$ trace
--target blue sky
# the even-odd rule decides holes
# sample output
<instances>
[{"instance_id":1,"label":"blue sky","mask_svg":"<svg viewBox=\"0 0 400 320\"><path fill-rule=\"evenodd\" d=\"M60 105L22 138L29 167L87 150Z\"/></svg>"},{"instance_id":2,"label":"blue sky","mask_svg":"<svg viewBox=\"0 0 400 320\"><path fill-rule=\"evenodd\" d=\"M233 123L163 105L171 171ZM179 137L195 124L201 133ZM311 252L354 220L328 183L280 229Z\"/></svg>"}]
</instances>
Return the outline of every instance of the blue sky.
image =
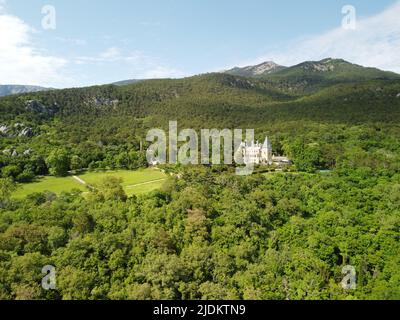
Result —
<instances>
[{"instance_id":1,"label":"blue sky","mask_svg":"<svg viewBox=\"0 0 400 320\"><path fill-rule=\"evenodd\" d=\"M336 1L330 0L278 1L256 0L237 1L231 0L165 0L153 1L113 0L79 0L0 0L0 84L13 83L33 84L57 87L78 86L107 83L132 78L178 77L219 70L237 65L241 66L271 60L286 65L333 56L357 63L400 72L398 55L400 47L399 1L387 0L358 0ZM349 4L356 8L358 30L342 30L342 7ZM44 15L40 12L44 5L52 5L56 10L56 30L45 30L41 27Z\"/></svg>"}]
</instances>

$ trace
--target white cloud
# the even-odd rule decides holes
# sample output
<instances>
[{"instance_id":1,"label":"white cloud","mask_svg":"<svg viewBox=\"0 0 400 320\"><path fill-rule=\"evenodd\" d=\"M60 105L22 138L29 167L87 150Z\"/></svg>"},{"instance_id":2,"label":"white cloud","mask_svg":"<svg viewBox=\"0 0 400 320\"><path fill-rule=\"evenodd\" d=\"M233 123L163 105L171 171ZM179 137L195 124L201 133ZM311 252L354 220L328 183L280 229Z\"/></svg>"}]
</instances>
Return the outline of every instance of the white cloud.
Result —
<instances>
[{"instance_id":1,"label":"white cloud","mask_svg":"<svg viewBox=\"0 0 400 320\"><path fill-rule=\"evenodd\" d=\"M43 54L33 43L31 37L33 29L18 17L7 14L4 11L4 7L1 7L5 2L0 0L0 7L3 8L0 12L0 83L5 84L18 84L50 86L63 86L67 80L65 77L61 77L60 70L68 62L64 59Z\"/></svg>"},{"instance_id":2,"label":"white cloud","mask_svg":"<svg viewBox=\"0 0 400 320\"><path fill-rule=\"evenodd\" d=\"M153 68L151 68L143 73L142 72L141 78L146 79L151 79L170 78L179 78L185 76L185 74L181 71L177 69L161 66L156 66Z\"/></svg>"},{"instance_id":3,"label":"white cloud","mask_svg":"<svg viewBox=\"0 0 400 320\"><path fill-rule=\"evenodd\" d=\"M131 78L141 79L160 78L175 78L182 77L186 74L180 70L167 66L161 62L156 58L149 56L138 50L125 52L123 49L116 47L110 47L95 56L90 57L86 56L78 57L74 62L79 65L88 64L99 64L103 66L107 64L118 63L119 67L124 66L125 73L129 73L128 77Z\"/></svg>"},{"instance_id":4,"label":"white cloud","mask_svg":"<svg viewBox=\"0 0 400 320\"><path fill-rule=\"evenodd\" d=\"M60 37L56 37L55 39L63 43L78 46L83 46L87 45L87 41L83 39L75 38Z\"/></svg>"},{"instance_id":5,"label":"white cloud","mask_svg":"<svg viewBox=\"0 0 400 320\"><path fill-rule=\"evenodd\" d=\"M105 51L100 54L100 58L106 61L110 61L119 60L121 57L121 52L119 48L115 47L110 47Z\"/></svg>"},{"instance_id":6,"label":"white cloud","mask_svg":"<svg viewBox=\"0 0 400 320\"><path fill-rule=\"evenodd\" d=\"M117 47L110 47L95 56L83 56L76 58L76 62L80 64L87 63L101 63L123 61L133 61L139 59L140 53L136 52L130 53L127 55L123 55L121 49Z\"/></svg>"},{"instance_id":7,"label":"white cloud","mask_svg":"<svg viewBox=\"0 0 400 320\"><path fill-rule=\"evenodd\" d=\"M358 18L357 25L355 30L347 30L341 27L335 29L325 33L296 40L286 44L278 49L274 49L255 60L246 62L242 65L254 64L269 60L272 60L280 64L290 66L308 60L318 60L329 57L338 58L342 58L351 62L367 66L376 67L385 70L395 71L400 73L400 1L396 3L377 15L365 18Z\"/></svg>"}]
</instances>

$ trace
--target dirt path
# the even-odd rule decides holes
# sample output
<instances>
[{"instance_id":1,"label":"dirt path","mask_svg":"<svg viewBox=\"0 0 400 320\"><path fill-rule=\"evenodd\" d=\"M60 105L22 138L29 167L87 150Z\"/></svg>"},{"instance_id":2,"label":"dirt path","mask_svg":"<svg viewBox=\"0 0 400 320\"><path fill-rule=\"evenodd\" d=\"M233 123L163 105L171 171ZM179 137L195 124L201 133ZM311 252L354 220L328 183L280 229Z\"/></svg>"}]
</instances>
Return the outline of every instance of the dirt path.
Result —
<instances>
[{"instance_id":1,"label":"dirt path","mask_svg":"<svg viewBox=\"0 0 400 320\"><path fill-rule=\"evenodd\" d=\"M77 176L75 176L75 175L71 177L74 179L79 183L83 185L87 185L87 183L83 180Z\"/></svg>"},{"instance_id":2,"label":"dirt path","mask_svg":"<svg viewBox=\"0 0 400 320\"><path fill-rule=\"evenodd\" d=\"M163 181L168 179L164 178L162 179L153 180L141 183L130 185L129 185L124 188L129 189L134 188L143 185L151 184L153 183ZM73 175L72 178L77 181L77 182L81 184L90 187L88 188L92 188L92 187L88 185L85 181L77 176Z\"/></svg>"},{"instance_id":3,"label":"dirt path","mask_svg":"<svg viewBox=\"0 0 400 320\"><path fill-rule=\"evenodd\" d=\"M146 182L136 184L132 185L130 185L126 186L127 189L134 188L139 186L153 183L166 180L168 179L164 178L163 179L159 179Z\"/></svg>"}]
</instances>

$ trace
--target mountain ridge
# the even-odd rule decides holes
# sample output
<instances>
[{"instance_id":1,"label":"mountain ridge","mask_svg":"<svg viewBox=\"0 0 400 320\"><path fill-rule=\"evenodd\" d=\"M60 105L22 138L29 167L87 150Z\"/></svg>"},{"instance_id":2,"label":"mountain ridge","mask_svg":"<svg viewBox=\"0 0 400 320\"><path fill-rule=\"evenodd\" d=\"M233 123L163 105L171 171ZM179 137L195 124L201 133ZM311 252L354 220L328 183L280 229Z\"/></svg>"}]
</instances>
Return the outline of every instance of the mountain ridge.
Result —
<instances>
[{"instance_id":1,"label":"mountain ridge","mask_svg":"<svg viewBox=\"0 0 400 320\"><path fill-rule=\"evenodd\" d=\"M286 75L295 76L299 76L297 77L313 74L324 74L330 76L338 73L351 72L355 73L356 72L365 74L369 73L369 78L377 78L381 77L386 78L400 77L400 75L394 72L381 70L373 67L367 67L349 62L343 59L325 58L317 61L306 61L288 67L282 66L272 61L267 61L257 65L242 67L244 68L237 67L221 72L223 73L247 77L262 78L267 78L282 77Z\"/></svg>"},{"instance_id":2,"label":"mountain ridge","mask_svg":"<svg viewBox=\"0 0 400 320\"><path fill-rule=\"evenodd\" d=\"M224 71L223 72L223 73L240 76L251 77L256 77L270 74L281 71L282 70L287 68L287 67L274 63L276 62L270 61L266 61L256 65L251 65L244 67L235 67L231 69Z\"/></svg>"},{"instance_id":3,"label":"mountain ridge","mask_svg":"<svg viewBox=\"0 0 400 320\"><path fill-rule=\"evenodd\" d=\"M366 67L348 62L342 59L325 58L319 61L306 61L293 66L288 67L282 66L271 61L267 61L253 66L249 66L241 68L237 67L228 70L215 73L208 73L202 75L224 75L226 77L221 76L214 78L231 86L238 86L243 88L250 87L257 88L262 91L266 89L280 92L286 94L293 95L315 92L321 89L340 83L348 83L372 80L400 80L400 74L381 70L376 68ZM0 85L0 97L9 95L45 91L54 89L36 86L14 85ZM122 87L157 81L157 79L129 79L116 82L109 84L115 86ZM181 78L181 80L197 78L203 76L201 75L190 76L192 77ZM174 79L160 79L159 80L171 81Z\"/></svg>"},{"instance_id":4,"label":"mountain ridge","mask_svg":"<svg viewBox=\"0 0 400 320\"><path fill-rule=\"evenodd\" d=\"M35 92L43 91L52 90L51 88L47 88L39 86L25 85L0 85L0 97L2 96L6 96L16 94L28 93Z\"/></svg>"},{"instance_id":5,"label":"mountain ridge","mask_svg":"<svg viewBox=\"0 0 400 320\"><path fill-rule=\"evenodd\" d=\"M366 67L346 61L341 59L326 58L318 61L305 61L290 67L283 68L274 72L246 77L264 81L285 91L293 93L299 93L314 92L329 86L341 83L353 83L372 80L400 80L400 74L388 71L384 71L376 68ZM245 72L239 72L236 69L236 73L240 73L245 74Z\"/></svg>"}]
</instances>

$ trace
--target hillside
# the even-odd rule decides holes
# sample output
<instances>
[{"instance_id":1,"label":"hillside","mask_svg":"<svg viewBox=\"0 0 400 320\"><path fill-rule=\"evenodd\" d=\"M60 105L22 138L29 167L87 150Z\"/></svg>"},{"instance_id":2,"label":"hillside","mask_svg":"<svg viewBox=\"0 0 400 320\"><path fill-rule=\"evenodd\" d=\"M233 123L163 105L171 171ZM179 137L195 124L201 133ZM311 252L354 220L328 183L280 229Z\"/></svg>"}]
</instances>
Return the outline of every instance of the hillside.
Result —
<instances>
[{"instance_id":1,"label":"hillside","mask_svg":"<svg viewBox=\"0 0 400 320\"><path fill-rule=\"evenodd\" d=\"M335 122L339 121L352 122L356 119L360 121L398 121L398 108L400 88L400 81L384 79L363 81L353 77L341 82L331 74L332 83L325 75L325 80L318 81L315 77L313 91L302 93L283 88L280 81L267 81L263 79L256 79L215 73L174 80L147 80L124 86L111 85L33 93L21 96L4 97L0 101L1 114L0 119L4 125L16 117L49 121L54 118L60 119L65 122L76 121L85 122L93 118L97 121L109 116L128 116L137 119L146 119L150 123L165 125L170 119L178 119L186 125L201 127L206 124L220 127L225 126L230 127L238 125L254 125L275 119L279 121L312 119ZM368 69L376 75L385 73ZM366 107L373 105L366 114ZM292 73L288 73L288 77L295 72L292 68ZM345 107L348 111L342 114ZM336 74L343 74L339 70Z\"/></svg>"}]
</instances>

